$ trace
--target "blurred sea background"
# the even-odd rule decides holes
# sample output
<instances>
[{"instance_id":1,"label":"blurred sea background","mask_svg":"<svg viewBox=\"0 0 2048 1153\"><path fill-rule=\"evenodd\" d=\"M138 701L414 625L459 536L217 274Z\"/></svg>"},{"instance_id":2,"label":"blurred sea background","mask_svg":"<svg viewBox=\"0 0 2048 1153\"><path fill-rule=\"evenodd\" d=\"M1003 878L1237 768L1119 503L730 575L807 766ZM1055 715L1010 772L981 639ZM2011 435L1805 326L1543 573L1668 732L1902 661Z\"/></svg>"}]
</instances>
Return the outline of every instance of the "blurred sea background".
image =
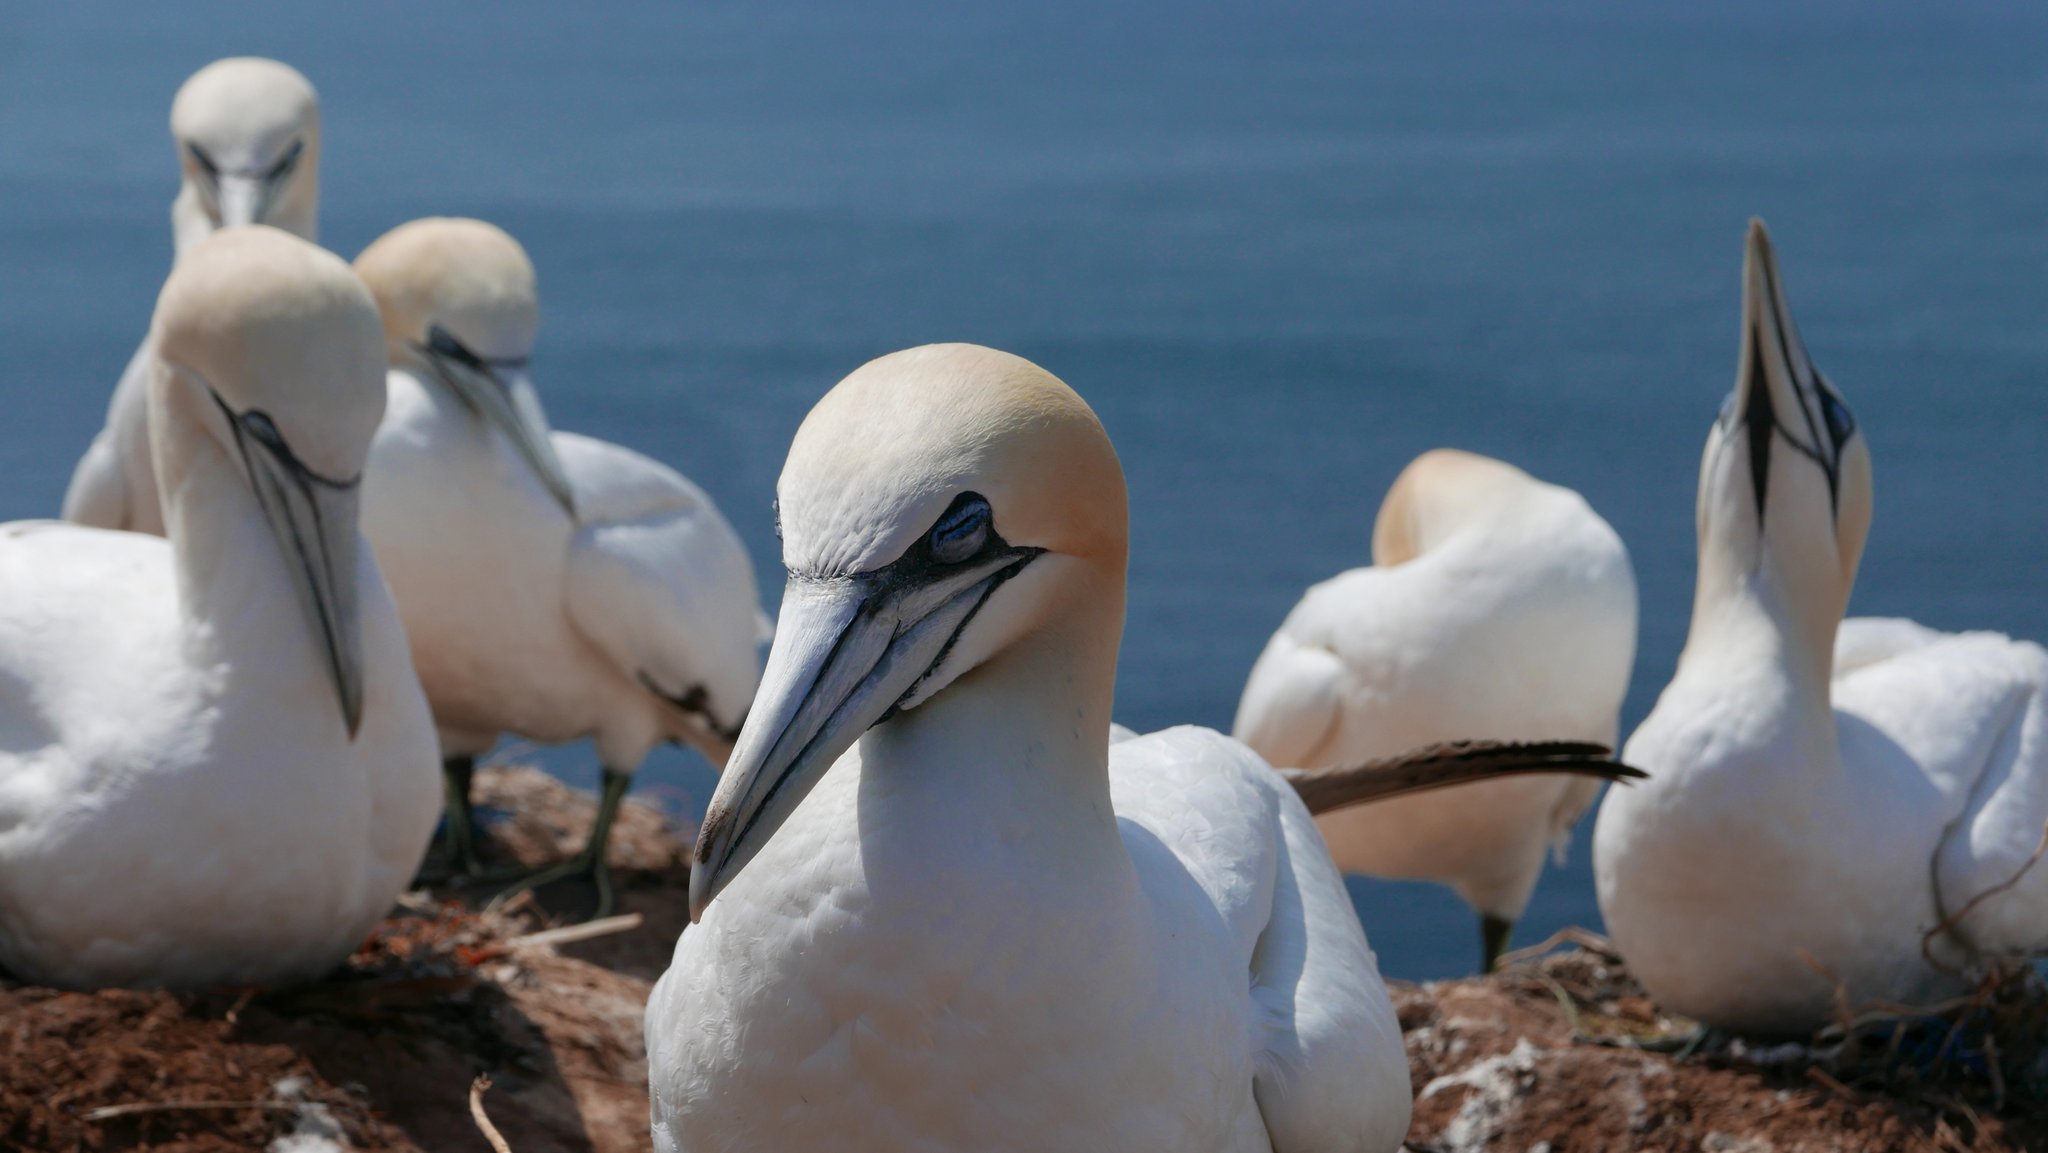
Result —
<instances>
[{"instance_id":1,"label":"blurred sea background","mask_svg":"<svg viewBox=\"0 0 2048 1153\"><path fill-rule=\"evenodd\" d=\"M519 236L539 266L545 310L535 373L555 426L619 441L675 465L714 495L753 550L771 612L781 584L768 507L788 439L814 399L866 358L934 339L986 342L1037 359L1091 400L1123 454L1133 505L1132 583L1116 714L1140 730L1187 722L1227 728L1253 657L1307 584L1367 561L1371 521L1386 486L1415 453L1445 444L1495 455L1583 492L1631 546L1642 594L1641 644L1623 732L1639 721L1672 671L1690 613L1697 453L1735 370L1741 230L1752 213L1769 220L1808 347L1858 415L1875 456L1877 512L1852 611L2048 639L2048 8L2026 4L1136 2L661 4L148 4L0 5L0 519L51 516L147 319L168 262L177 167L166 125L170 97L188 73L225 54L274 55L307 73L323 96L322 242L347 257L404 219L433 214L480 215ZM1478 949L1473 918L1446 890L1357 879L1352 892L1388 973L1415 979L1469 971ZM1564 867L1547 873L1517 942L1575 923L1596 926L1588 817ZM699 814L714 777L690 755L657 753L640 792ZM542 753L542 761L578 784L596 779L587 747Z\"/></svg>"}]
</instances>

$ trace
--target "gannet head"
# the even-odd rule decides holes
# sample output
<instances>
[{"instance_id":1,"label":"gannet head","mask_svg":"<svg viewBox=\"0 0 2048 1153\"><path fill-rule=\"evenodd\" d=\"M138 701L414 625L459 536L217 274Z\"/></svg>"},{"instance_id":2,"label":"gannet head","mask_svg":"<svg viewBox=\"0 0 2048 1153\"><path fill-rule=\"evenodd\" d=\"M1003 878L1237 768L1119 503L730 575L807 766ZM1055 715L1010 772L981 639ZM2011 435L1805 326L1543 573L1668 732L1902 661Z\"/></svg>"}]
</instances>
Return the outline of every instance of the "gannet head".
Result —
<instances>
[{"instance_id":1,"label":"gannet head","mask_svg":"<svg viewBox=\"0 0 2048 1153\"><path fill-rule=\"evenodd\" d=\"M175 267L160 295L152 326L164 386L204 394L190 409L206 415L205 425L229 459L240 462L281 550L329 669L350 736L361 722L364 672L357 617L358 496L361 473L384 408L384 359L376 308L365 288L341 259L282 231L260 225L221 231L206 239Z\"/></svg>"},{"instance_id":2,"label":"gannet head","mask_svg":"<svg viewBox=\"0 0 2048 1153\"><path fill-rule=\"evenodd\" d=\"M1550 488L1524 471L1500 460L1457 449L1441 448L1426 451L1408 464L1390 487L1376 516L1371 545L1374 566L1396 567L1426 553L1471 522L1491 517L1511 516L1522 497Z\"/></svg>"},{"instance_id":3,"label":"gannet head","mask_svg":"<svg viewBox=\"0 0 2048 1153\"><path fill-rule=\"evenodd\" d=\"M313 240L317 211L320 130L318 98L311 84L296 70L274 60L242 56L213 62L189 78L174 97L170 121L185 179L179 206L194 209L196 232L255 223L269 223ZM197 237L181 235L181 242L188 243Z\"/></svg>"},{"instance_id":4,"label":"gannet head","mask_svg":"<svg viewBox=\"0 0 2048 1153\"><path fill-rule=\"evenodd\" d=\"M1741 352L1736 383L1708 437L1703 460L1697 511L1701 558L1701 597L1714 596L1719 586L1763 577L1775 583L1785 610L1809 618L1829 644L1849 597L1871 517L1871 468L1867 446L1842 396L1810 361L1789 308L1768 234L1761 220L1751 220L1746 244Z\"/></svg>"},{"instance_id":5,"label":"gannet head","mask_svg":"<svg viewBox=\"0 0 2048 1153\"><path fill-rule=\"evenodd\" d=\"M1119 609L1127 546L1126 499L1120 464L1098 419L1074 391L1027 360L973 345L932 345L882 357L853 372L818 403L797 432L778 486L779 522L788 581L762 684L711 804L695 850L690 893L693 920L775 831L831 765L872 725L919 706L1075 615L1085 597L1113 586Z\"/></svg>"},{"instance_id":6,"label":"gannet head","mask_svg":"<svg viewBox=\"0 0 2048 1153\"><path fill-rule=\"evenodd\" d=\"M443 383L477 415L507 436L562 506L573 513L573 490L551 442L548 422L528 370L538 324L537 277L525 251L509 234L483 221L457 218L427 218L403 224L372 243L357 259L354 266L378 302L392 364L407 366Z\"/></svg>"}]
</instances>

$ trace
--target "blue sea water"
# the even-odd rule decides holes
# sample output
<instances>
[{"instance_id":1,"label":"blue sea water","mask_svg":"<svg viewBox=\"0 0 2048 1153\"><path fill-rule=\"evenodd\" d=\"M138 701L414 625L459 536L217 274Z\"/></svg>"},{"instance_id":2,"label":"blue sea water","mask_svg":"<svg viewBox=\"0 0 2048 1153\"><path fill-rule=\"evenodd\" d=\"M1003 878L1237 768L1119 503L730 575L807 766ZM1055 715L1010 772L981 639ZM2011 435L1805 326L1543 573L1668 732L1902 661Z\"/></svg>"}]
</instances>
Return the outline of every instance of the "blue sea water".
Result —
<instances>
[{"instance_id":1,"label":"blue sea water","mask_svg":"<svg viewBox=\"0 0 2048 1153\"><path fill-rule=\"evenodd\" d=\"M1809 347L1860 417L1876 461L1877 517L1852 610L2047 638L2048 420L2048 10L2035 5L1222 3L757 3L272 5L195 2L0 6L0 519L51 515L145 321L169 257L167 213L177 177L165 123L170 95L189 72L222 54L273 54L308 73L324 97L323 241L347 256L402 220L429 214L482 215L519 235L540 266L546 309L536 372L556 426L621 441L680 467L714 494L754 551L771 605L780 588L767 502L790 434L816 396L865 358L927 340L975 340L1029 355L1075 385L1101 412L1129 472L1135 534L1118 718L1142 730L1185 721L1227 728L1249 663L1305 585L1366 560L1372 514L1402 463L1437 444L1493 453L1583 492L1631 546L1642 590L1641 648L1624 727L1642 718L1674 664L1690 608L1696 454L1734 370L1741 230L1752 213L1770 221ZM1356 881L1353 894L1389 973L1448 976L1473 964L1476 928L1456 899L1429 886ZM1544 880L1520 939L1596 920L1584 828L1567 865ZM712 779L700 762L663 753L642 787L700 807ZM587 749L547 757L572 780L594 777Z\"/></svg>"}]
</instances>

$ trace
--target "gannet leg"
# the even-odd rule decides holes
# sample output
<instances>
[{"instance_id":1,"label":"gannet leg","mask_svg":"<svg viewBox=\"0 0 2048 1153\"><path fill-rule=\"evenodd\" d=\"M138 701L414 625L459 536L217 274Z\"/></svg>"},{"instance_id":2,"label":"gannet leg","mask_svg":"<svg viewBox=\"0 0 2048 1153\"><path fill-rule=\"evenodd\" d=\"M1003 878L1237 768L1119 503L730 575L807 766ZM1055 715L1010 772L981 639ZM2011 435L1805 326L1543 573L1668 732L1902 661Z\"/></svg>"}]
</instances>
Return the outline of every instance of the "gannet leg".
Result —
<instances>
[{"instance_id":1,"label":"gannet leg","mask_svg":"<svg viewBox=\"0 0 2048 1153\"><path fill-rule=\"evenodd\" d=\"M497 907L519 894L565 879L587 877L596 889L597 897L596 905L589 919L598 919L609 915L613 908L613 891L606 859L609 836L620 805L631 784L632 773L607 767L603 770L598 809L592 829L583 849L574 856L522 879L493 898L491 905Z\"/></svg>"},{"instance_id":2,"label":"gannet leg","mask_svg":"<svg viewBox=\"0 0 2048 1153\"><path fill-rule=\"evenodd\" d=\"M1676 1060L1683 1061L1702 1051L1710 1052L1725 1046L1729 1035L1705 1025L1696 1023L1690 1028L1664 1035L1632 1040L1628 1046L1645 1051L1669 1054Z\"/></svg>"},{"instance_id":3,"label":"gannet leg","mask_svg":"<svg viewBox=\"0 0 2048 1153\"><path fill-rule=\"evenodd\" d=\"M1482 973L1492 973L1498 966L1500 957L1507 951L1515 921L1482 913L1481 918L1482 953Z\"/></svg>"},{"instance_id":4,"label":"gannet leg","mask_svg":"<svg viewBox=\"0 0 2048 1153\"><path fill-rule=\"evenodd\" d=\"M474 879L482 876L483 870L476 851L471 790L474 771L474 758L470 756L444 757L445 860L451 876L459 874Z\"/></svg>"}]
</instances>

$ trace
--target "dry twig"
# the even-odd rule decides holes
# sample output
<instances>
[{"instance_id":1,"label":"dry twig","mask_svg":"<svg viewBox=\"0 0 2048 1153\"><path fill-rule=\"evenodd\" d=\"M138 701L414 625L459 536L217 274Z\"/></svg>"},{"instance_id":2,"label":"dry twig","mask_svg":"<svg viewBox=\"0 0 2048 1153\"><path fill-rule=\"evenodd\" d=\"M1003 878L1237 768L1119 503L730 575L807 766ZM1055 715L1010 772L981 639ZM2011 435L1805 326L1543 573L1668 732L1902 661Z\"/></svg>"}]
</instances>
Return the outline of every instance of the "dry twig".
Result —
<instances>
[{"instance_id":1,"label":"dry twig","mask_svg":"<svg viewBox=\"0 0 2048 1153\"><path fill-rule=\"evenodd\" d=\"M1605 958L1618 959L1619 955L1609 938L1577 926L1567 926L1557 931L1540 943L1505 953L1499 958L1498 967L1502 969L1541 957L1562 944L1571 943L1586 951L1600 954Z\"/></svg>"},{"instance_id":2,"label":"dry twig","mask_svg":"<svg viewBox=\"0 0 2048 1153\"><path fill-rule=\"evenodd\" d=\"M475 1125L496 1153L512 1153L509 1145L490 1119L483 1105L482 1096L492 1085L488 1075L479 1074L473 1082L470 1093L470 1109Z\"/></svg>"},{"instance_id":3,"label":"dry twig","mask_svg":"<svg viewBox=\"0 0 2048 1153\"><path fill-rule=\"evenodd\" d=\"M1832 991L1832 1007L1837 1027L1846 1038L1852 1036L1856 1025L1856 1017L1846 984L1830 967L1802 947L1794 951L1801 963L1830 984Z\"/></svg>"},{"instance_id":4,"label":"dry twig","mask_svg":"<svg viewBox=\"0 0 2048 1153\"><path fill-rule=\"evenodd\" d=\"M1931 929L1924 934L1921 943L1922 955L1929 965L1943 972L1955 972L1951 968L1936 960L1931 951L1934 939L1945 933L1952 933L1968 948L1968 942L1957 931L1962 921L1983 902L2016 886L2048 851L2048 824L2044 824L2042 835L2029 857L2012 876L1972 897L1963 907L1951 914L1946 915ZM1935 888L1935 899L1939 908L1940 892L1938 883Z\"/></svg>"},{"instance_id":5,"label":"dry twig","mask_svg":"<svg viewBox=\"0 0 2048 1153\"><path fill-rule=\"evenodd\" d=\"M225 1011L223 1019L228 1025L233 1026L238 1025L240 1013L251 1003L261 990L253 986L243 990L230 1007Z\"/></svg>"},{"instance_id":6,"label":"dry twig","mask_svg":"<svg viewBox=\"0 0 2048 1153\"><path fill-rule=\"evenodd\" d=\"M504 947L507 951L540 946L553 946L573 943L637 929L644 923L642 913L634 912L572 925L529 933L505 942Z\"/></svg>"},{"instance_id":7,"label":"dry twig","mask_svg":"<svg viewBox=\"0 0 2048 1153\"><path fill-rule=\"evenodd\" d=\"M237 1110L294 1111L301 1107L302 1103L278 1101L220 1101L142 1102L101 1107L83 1113L82 1120L96 1123L128 1116L153 1113L201 1110Z\"/></svg>"}]
</instances>

